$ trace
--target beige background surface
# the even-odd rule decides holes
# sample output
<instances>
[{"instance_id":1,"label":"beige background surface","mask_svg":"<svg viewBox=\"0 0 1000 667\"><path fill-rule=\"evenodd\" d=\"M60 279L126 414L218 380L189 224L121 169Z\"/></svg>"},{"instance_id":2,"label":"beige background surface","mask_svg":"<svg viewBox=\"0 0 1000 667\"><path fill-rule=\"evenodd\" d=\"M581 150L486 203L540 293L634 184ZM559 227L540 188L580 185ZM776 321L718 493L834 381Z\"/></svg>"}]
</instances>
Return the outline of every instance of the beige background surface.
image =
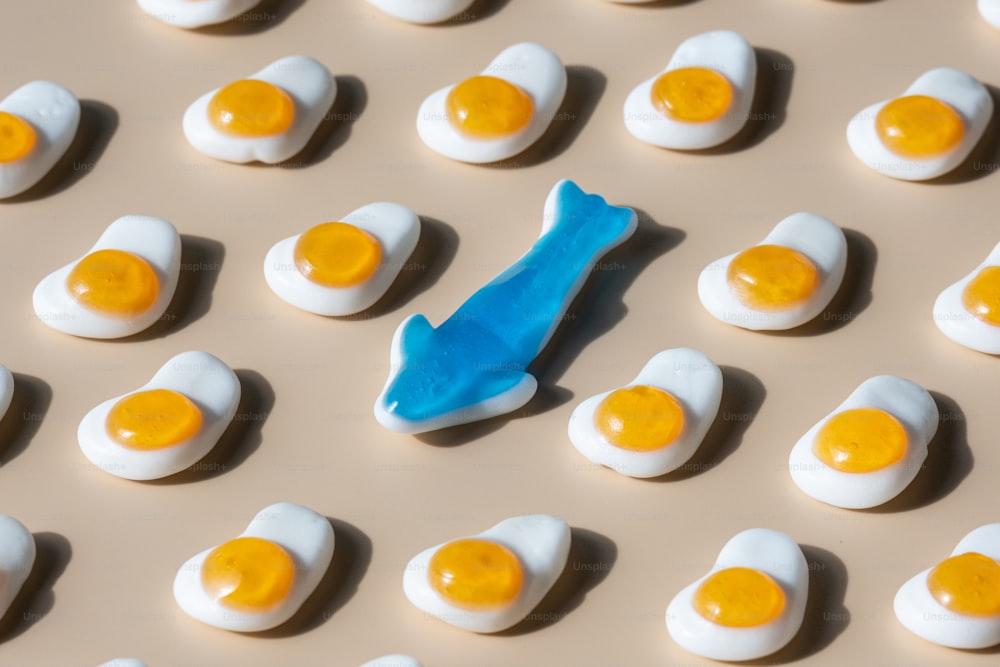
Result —
<instances>
[{"instance_id":1,"label":"beige background surface","mask_svg":"<svg viewBox=\"0 0 1000 667\"><path fill-rule=\"evenodd\" d=\"M981 261L998 240L996 122L982 146L956 176L925 184L892 181L861 166L846 147L845 124L855 111L901 91L928 68L949 64L996 86L1000 33L979 18L973 1L696 0L627 7L599 0L482 0L460 22L432 28L403 24L357 0L268 0L240 22L192 33L163 25L121 1L13 3L0 22L0 92L43 77L65 84L84 101L81 135L55 175L27 196L0 203L0 360L16 373L16 402L0 426L0 510L27 524L40 548L39 566L0 634L0 664L92 666L117 656L138 656L152 666L356 665L389 652L408 652L429 667L523 665L686 665L706 662L674 645L663 625L665 605L678 590L708 570L722 544L740 530L758 525L786 531L800 543L811 565L810 602L804 627L792 644L765 664L989 665L996 654L942 649L907 633L892 615L891 600L901 582L947 555L966 531L998 519L997 359L958 347L936 331L929 312L937 293ZM640 232L593 275L539 367L542 390L527 407L508 417L421 438L394 434L375 424L370 408L386 377L390 336L404 316L419 311L437 325L479 286L523 252L537 236L545 194L563 176L641 214ZM290 626L261 636L242 636L202 625L181 613L170 595L174 571L188 556L238 534L259 509L280 499L306 504L332 519L338 554L320 592ZM95 403L141 385L168 357L190 348L213 352L237 370L247 396L225 442L197 470L156 484L123 481L92 467L76 447L75 426ZM943 416L927 465L903 496L876 511L849 511L825 506L799 493L788 475L786 459L794 440L866 378L883 372L904 375L934 392ZM400 580L407 559L429 545L482 530L505 517L538 511L562 516L574 527L571 560L558 586L530 620L498 636L472 635L422 615L402 595ZM580 400L628 381L653 353L676 346L696 346L725 369L725 402L708 439L687 469L650 482L630 479L587 463L566 439L567 417ZM129 212L165 217L183 233L185 271L165 326L130 341L77 340L46 328L32 314L30 292L45 274L84 252L112 220ZM565 112L536 149L501 166L480 167L451 162L422 146L414 130L415 111L426 93L474 73L510 43L529 39L551 47L570 68ZM696 300L695 281L703 265L758 240L782 217L803 209L842 224L851 243L847 282L830 309L813 324L783 336L747 332L713 320ZM260 268L273 242L378 199L402 202L423 216L423 237L411 264L385 300L361 316L332 320L296 311L268 291ZM624 130L621 106L630 88L660 69L683 38L718 27L739 30L759 52L760 115L736 143L703 154L681 154L642 145ZM179 127L183 110L196 96L294 52L322 60L338 78L342 95L305 157L279 167L229 165L201 156L186 143Z\"/></svg>"}]
</instances>

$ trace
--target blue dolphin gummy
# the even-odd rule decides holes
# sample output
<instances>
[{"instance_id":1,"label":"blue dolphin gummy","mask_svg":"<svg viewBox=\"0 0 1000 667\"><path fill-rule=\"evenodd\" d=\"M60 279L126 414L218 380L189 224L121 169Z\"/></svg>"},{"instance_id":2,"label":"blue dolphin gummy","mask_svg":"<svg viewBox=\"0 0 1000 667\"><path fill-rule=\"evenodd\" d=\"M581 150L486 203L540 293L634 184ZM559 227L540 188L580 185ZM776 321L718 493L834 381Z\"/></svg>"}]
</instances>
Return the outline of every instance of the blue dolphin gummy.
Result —
<instances>
[{"instance_id":1,"label":"blue dolphin gummy","mask_svg":"<svg viewBox=\"0 0 1000 667\"><path fill-rule=\"evenodd\" d=\"M399 325L392 343L389 378L374 407L375 417L385 428L406 433L419 433L505 414L525 404L536 393L537 381L526 369L550 339L572 301L600 257L629 238L637 226L637 217L633 209L608 205L601 196L584 193L574 182L564 179L554 186L546 201L541 236L522 257L470 297L453 315L435 329L422 314L411 315Z\"/></svg>"}]
</instances>

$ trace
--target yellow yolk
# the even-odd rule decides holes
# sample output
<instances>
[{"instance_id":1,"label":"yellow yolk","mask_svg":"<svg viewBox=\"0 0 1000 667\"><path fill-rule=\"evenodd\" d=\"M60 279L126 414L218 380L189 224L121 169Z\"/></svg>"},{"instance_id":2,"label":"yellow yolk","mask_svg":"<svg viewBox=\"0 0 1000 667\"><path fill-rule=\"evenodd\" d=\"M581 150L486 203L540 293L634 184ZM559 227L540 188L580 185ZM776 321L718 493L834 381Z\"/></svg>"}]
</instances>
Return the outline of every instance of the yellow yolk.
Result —
<instances>
[{"instance_id":1,"label":"yellow yolk","mask_svg":"<svg viewBox=\"0 0 1000 667\"><path fill-rule=\"evenodd\" d=\"M816 436L813 449L816 456L828 466L842 472L861 473L877 471L899 462L907 451L908 438L904 428L897 419L888 413L874 408L859 408L841 412L833 416L821 427Z\"/></svg>"},{"instance_id":2,"label":"yellow yolk","mask_svg":"<svg viewBox=\"0 0 1000 667\"><path fill-rule=\"evenodd\" d=\"M531 121L534 111L534 104L530 96L520 88L502 79L491 76L474 76L455 85L447 95L446 110L449 121L462 133L472 138L486 140L498 139L512 135L524 129Z\"/></svg>"},{"instance_id":3,"label":"yellow yolk","mask_svg":"<svg viewBox=\"0 0 1000 667\"><path fill-rule=\"evenodd\" d=\"M763 311L780 311L798 306L809 300L816 292L819 286L819 271L809 258L795 250L783 246L763 244L751 247L733 258L727 272L727 281L730 289L741 303L751 309Z\"/></svg>"},{"instance_id":4,"label":"yellow yolk","mask_svg":"<svg viewBox=\"0 0 1000 667\"><path fill-rule=\"evenodd\" d=\"M679 436L684 426L684 411L675 396L654 387L639 385L613 391L599 403L594 414L594 425L611 444L620 448L636 451L650 451L669 445Z\"/></svg>"},{"instance_id":5,"label":"yellow yolk","mask_svg":"<svg viewBox=\"0 0 1000 667\"><path fill-rule=\"evenodd\" d=\"M81 305L107 316L126 319L143 315L155 302L159 293L159 281L151 266L142 258L128 252L117 250L99 250L88 255L79 261L71 271L66 280L67 290Z\"/></svg>"},{"instance_id":6,"label":"yellow yolk","mask_svg":"<svg viewBox=\"0 0 1000 667\"><path fill-rule=\"evenodd\" d=\"M37 137L34 128L22 118L6 112L0 112L0 163L13 162L23 158L30 153L35 145Z\"/></svg>"},{"instance_id":7,"label":"yellow yolk","mask_svg":"<svg viewBox=\"0 0 1000 667\"><path fill-rule=\"evenodd\" d=\"M524 576L522 566L516 555L504 546L488 540L476 538L467 538L454 541L440 547L431 558L428 567L428 579L433 590L445 600L451 604L464 609L481 611L502 608L510 605L516 600L522 589Z\"/></svg>"},{"instance_id":8,"label":"yellow yolk","mask_svg":"<svg viewBox=\"0 0 1000 667\"><path fill-rule=\"evenodd\" d=\"M927 586L932 596L943 606L949 610L957 613L976 616L993 616L1000 615L1000 564L984 555L972 551L945 559L931 570L927 579Z\"/></svg>"},{"instance_id":9,"label":"yellow yolk","mask_svg":"<svg viewBox=\"0 0 1000 667\"><path fill-rule=\"evenodd\" d=\"M216 129L231 134L244 137L259 137L275 135L284 132L290 128L294 120L295 110L294 102L286 92L274 85L263 81L252 79L245 79L228 84L222 88L211 98L208 108L209 119Z\"/></svg>"},{"instance_id":10,"label":"yellow yolk","mask_svg":"<svg viewBox=\"0 0 1000 667\"><path fill-rule=\"evenodd\" d=\"M980 270L966 286L962 294L962 303L965 309L981 321L994 326L1000 326L1000 266L990 266Z\"/></svg>"},{"instance_id":11,"label":"yellow yolk","mask_svg":"<svg viewBox=\"0 0 1000 667\"><path fill-rule=\"evenodd\" d=\"M134 393L121 399L111 409L106 420L106 430L119 443L132 449L151 450L169 447L188 440L198 432L202 423L202 412L189 398L175 391L164 389L156 389Z\"/></svg>"},{"instance_id":12,"label":"yellow yolk","mask_svg":"<svg viewBox=\"0 0 1000 667\"><path fill-rule=\"evenodd\" d=\"M754 569L742 567L722 569L707 577L694 593L692 604L699 615L712 622L722 626L743 628L759 626L773 621L780 616L785 606L786 598L783 590L770 576Z\"/></svg>"},{"instance_id":13,"label":"yellow yolk","mask_svg":"<svg viewBox=\"0 0 1000 667\"><path fill-rule=\"evenodd\" d=\"M701 67L689 67L671 70L658 76L652 85L651 98L654 107L674 120L696 123L713 121L723 116L731 106L733 95L732 86L725 76L713 70Z\"/></svg>"},{"instance_id":14,"label":"yellow yolk","mask_svg":"<svg viewBox=\"0 0 1000 667\"><path fill-rule=\"evenodd\" d=\"M313 227L301 235L295 245L293 253L296 266L301 273L312 282L328 287L344 288L359 285L370 279L379 267L382 257L382 249L377 239L364 230L344 222L329 222Z\"/></svg>"},{"instance_id":15,"label":"yellow yolk","mask_svg":"<svg viewBox=\"0 0 1000 667\"><path fill-rule=\"evenodd\" d=\"M295 564L288 552L278 545L268 540L252 537L241 537L229 541L215 548L206 556L201 569L201 582L205 591L210 597L229 609L246 613L262 613L270 611L277 607L288 597L295 579Z\"/></svg>"},{"instance_id":16,"label":"yellow yolk","mask_svg":"<svg viewBox=\"0 0 1000 667\"><path fill-rule=\"evenodd\" d=\"M912 95L894 99L886 103L877 114L875 121L877 134L885 146L892 152L902 157L919 159L936 157L945 154L958 146L964 136L964 124L960 115L949 105L935 98L922 95Z\"/></svg>"}]
</instances>

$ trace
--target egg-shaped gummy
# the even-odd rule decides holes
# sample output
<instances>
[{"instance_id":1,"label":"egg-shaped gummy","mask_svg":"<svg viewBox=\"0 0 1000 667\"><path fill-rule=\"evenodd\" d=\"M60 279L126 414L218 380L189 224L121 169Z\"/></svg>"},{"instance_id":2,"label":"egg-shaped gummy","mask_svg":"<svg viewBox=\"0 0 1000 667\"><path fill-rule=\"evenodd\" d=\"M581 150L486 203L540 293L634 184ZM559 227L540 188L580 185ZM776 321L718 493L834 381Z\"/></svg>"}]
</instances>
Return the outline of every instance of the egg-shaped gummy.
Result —
<instances>
[{"instance_id":1,"label":"egg-shaped gummy","mask_svg":"<svg viewBox=\"0 0 1000 667\"><path fill-rule=\"evenodd\" d=\"M277 60L249 77L235 81L202 95L186 109L183 119L183 131L190 144L204 154L217 159L238 163L257 161L272 164L287 160L303 150L333 104L337 91L336 80L323 64L308 56L294 55Z\"/></svg>"},{"instance_id":2,"label":"egg-shaped gummy","mask_svg":"<svg viewBox=\"0 0 1000 667\"><path fill-rule=\"evenodd\" d=\"M859 160L877 172L897 179L917 181L932 179L952 171L966 159L984 134L993 112L992 98L985 86L971 75L957 69L943 67L927 71L915 80L901 96L870 105L854 116L847 125L847 138L849 146Z\"/></svg>"},{"instance_id":3,"label":"egg-shaped gummy","mask_svg":"<svg viewBox=\"0 0 1000 667\"><path fill-rule=\"evenodd\" d=\"M932 313L935 326L950 339L968 348L989 354L1000 354L1000 244L997 244L982 263L960 280L943 290L933 304Z\"/></svg>"},{"instance_id":4,"label":"egg-shaped gummy","mask_svg":"<svg viewBox=\"0 0 1000 667\"><path fill-rule=\"evenodd\" d=\"M977 8L982 18L987 22L994 27L1000 28L1000 0L977 0Z\"/></svg>"},{"instance_id":5,"label":"egg-shaped gummy","mask_svg":"<svg viewBox=\"0 0 1000 667\"><path fill-rule=\"evenodd\" d=\"M191 29L225 22L236 17L259 4L262 0L198 0L193 2L189 0L137 0L138 6L150 16L166 24L177 27Z\"/></svg>"},{"instance_id":6,"label":"egg-shaped gummy","mask_svg":"<svg viewBox=\"0 0 1000 667\"><path fill-rule=\"evenodd\" d=\"M752 46L738 33L726 29L691 36L678 46L667 65L659 74L642 82L631 91L624 104L624 120L626 128L632 135L646 143L665 148L690 150L709 148L726 142L737 134L749 118L756 82L756 58Z\"/></svg>"},{"instance_id":7,"label":"egg-shaped gummy","mask_svg":"<svg viewBox=\"0 0 1000 667\"><path fill-rule=\"evenodd\" d=\"M557 55L542 45L534 43L520 43L508 47L494 58L480 74L437 90L425 99L418 112L416 125L419 136L426 145L435 151L452 159L472 163L487 163L510 158L526 149L541 137L554 119L565 94L567 83L566 70Z\"/></svg>"},{"instance_id":8,"label":"egg-shaped gummy","mask_svg":"<svg viewBox=\"0 0 1000 667\"><path fill-rule=\"evenodd\" d=\"M422 24L428 24L439 23L454 18L473 5L474 0L422 0L418 3L411 0L367 0L371 5L388 14L397 18L411 23Z\"/></svg>"},{"instance_id":9,"label":"egg-shaped gummy","mask_svg":"<svg viewBox=\"0 0 1000 667\"><path fill-rule=\"evenodd\" d=\"M14 381L13 376L9 369L0 363L0 421L2 421L13 399L14 391Z\"/></svg>"},{"instance_id":10,"label":"egg-shaped gummy","mask_svg":"<svg viewBox=\"0 0 1000 667\"><path fill-rule=\"evenodd\" d=\"M46 325L61 332L83 337L109 339L133 335L150 327L163 316L175 292L180 270L181 240L175 227L165 220L151 216L127 215L117 219L105 230L86 255L50 274L40 281L33 293L33 306L37 317Z\"/></svg>"},{"instance_id":11,"label":"egg-shaped gummy","mask_svg":"<svg viewBox=\"0 0 1000 667\"><path fill-rule=\"evenodd\" d=\"M738 533L725 544L709 573L684 588L670 602L666 611L666 626L673 640L690 652L715 660L738 661L760 658L775 652L790 642L800 628L807 603L809 579L808 564L797 543L788 535L771 529L755 528Z\"/></svg>"},{"instance_id":12,"label":"egg-shaped gummy","mask_svg":"<svg viewBox=\"0 0 1000 667\"><path fill-rule=\"evenodd\" d=\"M421 663L416 659L406 655L398 654L392 654L383 656L367 662L359 667L422 667Z\"/></svg>"},{"instance_id":13,"label":"egg-shaped gummy","mask_svg":"<svg viewBox=\"0 0 1000 667\"><path fill-rule=\"evenodd\" d=\"M79 102L73 93L61 85L49 81L37 80L23 85L0 101L0 199L11 197L26 191L41 180L55 166L71 145L78 129L81 111Z\"/></svg>"},{"instance_id":14,"label":"egg-shaped gummy","mask_svg":"<svg viewBox=\"0 0 1000 667\"><path fill-rule=\"evenodd\" d=\"M894 498L916 477L927 455L928 444L936 431L939 417L936 403L927 391L912 381L897 376L883 375L866 379L835 409L812 427L796 442L789 456L789 471L794 482L804 493L820 501L843 508L858 509L878 506Z\"/></svg>"},{"instance_id":15,"label":"egg-shaped gummy","mask_svg":"<svg viewBox=\"0 0 1000 667\"><path fill-rule=\"evenodd\" d=\"M402 205L388 202L376 202L356 209L339 220L318 225L303 233L279 241L268 252L264 261L264 276L269 287L283 300L306 311L327 316L345 316L365 310L377 302L396 278L416 246L420 232L420 219L414 212Z\"/></svg>"},{"instance_id":16,"label":"egg-shaped gummy","mask_svg":"<svg viewBox=\"0 0 1000 667\"><path fill-rule=\"evenodd\" d=\"M893 607L896 617L905 628L922 638L940 645L960 649L983 649L1000 644L1000 522L978 527L963 537L947 559L913 576L902 585L893 600Z\"/></svg>"},{"instance_id":17,"label":"egg-shaped gummy","mask_svg":"<svg viewBox=\"0 0 1000 667\"><path fill-rule=\"evenodd\" d=\"M808 212L799 212L786 217L773 228L760 243L712 262L699 275L697 287L700 301L709 313L722 322L750 330L783 330L802 325L819 315L833 298L842 283L847 261L847 244L842 230L826 218Z\"/></svg>"},{"instance_id":18,"label":"egg-shaped gummy","mask_svg":"<svg viewBox=\"0 0 1000 667\"><path fill-rule=\"evenodd\" d=\"M328 519L311 509L297 504L284 502L271 505L258 512L243 532L234 539L203 551L189 559L179 569L173 584L174 599L184 612L203 623L223 629L241 632L256 632L276 627L291 619L317 587L328 569L334 553L334 531Z\"/></svg>"},{"instance_id":19,"label":"egg-shaped gummy","mask_svg":"<svg viewBox=\"0 0 1000 667\"><path fill-rule=\"evenodd\" d=\"M447 542L424 550L409 561L404 572L403 589L406 596L416 608L459 628L480 633L498 632L517 624L535 608L558 578L565 566L569 553L571 530L564 520L548 515L528 515L509 518L479 534Z\"/></svg>"},{"instance_id":20,"label":"egg-shaped gummy","mask_svg":"<svg viewBox=\"0 0 1000 667\"><path fill-rule=\"evenodd\" d=\"M23 524L12 517L0 514L0 619L6 614L14 600L20 592L30 574L36 558L36 546L33 536Z\"/></svg>"},{"instance_id":21,"label":"egg-shaped gummy","mask_svg":"<svg viewBox=\"0 0 1000 667\"><path fill-rule=\"evenodd\" d=\"M223 361L204 351L187 351L169 359L145 385L127 394L106 400L89 411L78 426L78 441L83 453L94 466L115 476L133 480L147 480L161 478L187 469L208 454L228 427L237 410L241 393L239 378Z\"/></svg>"},{"instance_id":22,"label":"egg-shaped gummy","mask_svg":"<svg viewBox=\"0 0 1000 667\"><path fill-rule=\"evenodd\" d=\"M661 351L647 362L633 381L626 386L587 398L572 412L567 431L574 447L590 460L628 476L646 478L664 474L679 467L694 454L717 415L722 395L722 374L720 369L702 353L687 347Z\"/></svg>"}]
</instances>

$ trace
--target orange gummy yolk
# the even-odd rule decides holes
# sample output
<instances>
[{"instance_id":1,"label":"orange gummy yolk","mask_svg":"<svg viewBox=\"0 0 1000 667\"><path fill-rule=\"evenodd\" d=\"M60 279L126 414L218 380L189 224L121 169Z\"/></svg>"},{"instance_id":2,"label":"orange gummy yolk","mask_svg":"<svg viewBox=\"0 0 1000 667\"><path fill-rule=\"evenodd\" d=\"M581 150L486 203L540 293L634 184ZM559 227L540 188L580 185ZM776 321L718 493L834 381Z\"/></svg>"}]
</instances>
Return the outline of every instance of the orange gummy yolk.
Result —
<instances>
[{"instance_id":1,"label":"orange gummy yolk","mask_svg":"<svg viewBox=\"0 0 1000 667\"><path fill-rule=\"evenodd\" d=\"M475 76L458 83L448 93L446 101L446 113L451 124L464 134L472 138L486 140L500 139L514 134L524 129L530 122L534 113L534 104L531 97L520 88L500 78L491 76Z\"/></svg>"},{"instance_id":2,"label":"orange gummy yolk","mask_svg":"<svg viewBox=\"0 0 1000 667\"><path fill-rule=\"evenodd\" d=\"M253 537L241 537L229 541L215 548L206 556L201 569L201 582L206 594L227 608L244 613L262 613L270 611L279 606L289 596L295 577L295 564L286 550L269 540Z\"/></svg>"},{"instance_id":3,"label":"orange gummy yolk","mask_svg":"<svg viewBox=\"0 0 1000 667\"><path fill-rule=\"evenodd\" d=\"M288 94L276 86L266 82L254 79L245 79L228 84L222 88L211 98L208 108L209 119L216 129L231 134L244 137L259 137L275 135L286 131L291 127L295 116L295 105Z\"/></svg>"},{"instance_id":4,"label":"orange gummy yolk","mask_svg":"<svg viewBox=\"0 0 1000 667\"><path fill-rule=\"evenodd\" d=\"M739 301L748 308L764 311L780 311L801 305L814 295L819 285L819 273L815 265L804 255L790 248L782 246L765 244L751 247L735 256L730 263L727 273L727 281L731 290Z\"/></svg>"},{"instance_id":5,"label":"orange gummy yolk","mask_svg":"<svg viewBox=\"0 0 1000 667\"><path fill-rule=\"evenodd\" d=\"M826 465L838 471L850 473L863 473L877 471L901 461L907 450L907 435L904 428L897 419L888 413L874 408L860 408L840 412L829 419L819 430L814 441L814 454Z\"/></svg>"},{"instance_id":6,"label":"orange gummy yolk","mask_svg":"<svg viewBox=\"0 0 1000 667\"><path fill-rule=\"evenodd\" d=\"M202 412L189 398L175 391L164 389L156 389L134 393L121 399L111 409L106 420L107 431L117 442L132 449L151 450L169 447L188 440L198 432L202 423Z\"/></svg>"},{"instance_id":7,"label":"orange gummy yolk","mask_svg":"<svg viewBox=\"0 0 1000 667\"><path fill-rule=\"evenodd\" d=\"M735 567L721 570L707 577L694 592L692 604L695 610L704 618L719 625L730 627L755 627L771 622L778 618L784 609L786 601L784 591L771 577L757 570L743 567Z\"/></svg>"},{"instance_id":8,"label":"orange gummy yolk","mask_svg":"<svg viewBox=\"0 0 1000 667\"><path fill-rule=\"evenodd\" d=\"M159 282L155 272L145 260L131 253L118 250L99 250L88 255L79 261L70 272L66 281L66 286L70 294L83 306L107 316L125 319L142 315L155 303L159 292Z\"/></svg>"},{"instance_id":9,"label":"orange gummy yolk","mask_svg":"<svg viewBox=\"0 0 1000 667\"><path fill-rule=\"evenodd\" d=\"M979 553L969 552L945 559L931 570L927 579L927 586L932 596L943 606L949 610L957 613L976 616L993 616L1000 615L1000 565L995 560Z\"/></svg>"},{"instance_id":10,"label":"orange gummy yolk","mask_svg":"<svg viewBox=\"0 0 1000 667\"><path fill-rule=\"evenodd\" d=\"M522 589L524 576L522 566L516 555L504 546L489 540L474 538L467 538L454 541L440 547L431 558L428 567L428 579L433 590L449 603L463 609L477 611L497 609L509 606L516 600Z\"/></svg>"},{"instance_id":11,"label":"orange gummy yolk","mask_svg":"<svg viewBox=\"0 0 1000 667\"><path fill-rule=\"evenodd\" d=\"M23 158L30 153L35 145L37 137L34 128L22 118L6 112L0 112L0 163L13 162Z\"/></svg>"},{"instance_id":12,"label":"orange gummy yolk","mask_svg":"<svg viewBox=\"0 0 1000 667\"><path fill-rule=\"evenodd\" d=\"M1000 326L1000 266L989 266L980 270L966 286L962 294L962 303L965 309L981 321L994 326Z\"/></svg>"},{"instance_id":13,"label":"orange gummy yolk","mask_svg":"<svg viewBox=\"0 0 1000 667\"><path fill-rule=\"evenodd\" d=\"M675 120L696 123L713 121L723 116L731 106L733 95L732 86L725 76L713 70L701 67L689 67L671 70L660 75L653 83L651 93L651 101L656 109Z\"/></svg>"},{"instance_id":14,"label":"orange gummy yolk","mask_svg":"<svg viewBox=\"0 0 1000 667\"><path fill-rule=\"evenodd\" d=\"M344 288L359 285L370 279L379 267L382 257L382 249L377 239L367 232L353 225L342 222L329 222L315 226L301 235L295 245L293 253L296 267L310 281L328 287Z\"/></svg>"},{"instance_id":15,"label":"orange gummy yolk","mask_svg":"<svg viewBox=\"0 0 1000 667\"><path fill-rule=\"evenodd\" d=\"M940 156L956 148L961 141L964 133L964 124L960 115L949 105L935 98L922 95L914 95L897 98L886 103L877 114L875 121L877 134L885 146L892 152L902 157L920 159Z\"/></svg>"},{"instance_id":16,"label":"orange gummy yolk","mask_svg":"<svg viewBox=\"0 0 1000 667\"><path fill-rule=\"evenodd\" d=\"M613 446L634 451L651 451L668 445L677 439L684 427L684 412L676 398L667 392L651 386L640 385L616 390L604 398L595 409L594 425Z\"/></svg>"}]
</instances>

